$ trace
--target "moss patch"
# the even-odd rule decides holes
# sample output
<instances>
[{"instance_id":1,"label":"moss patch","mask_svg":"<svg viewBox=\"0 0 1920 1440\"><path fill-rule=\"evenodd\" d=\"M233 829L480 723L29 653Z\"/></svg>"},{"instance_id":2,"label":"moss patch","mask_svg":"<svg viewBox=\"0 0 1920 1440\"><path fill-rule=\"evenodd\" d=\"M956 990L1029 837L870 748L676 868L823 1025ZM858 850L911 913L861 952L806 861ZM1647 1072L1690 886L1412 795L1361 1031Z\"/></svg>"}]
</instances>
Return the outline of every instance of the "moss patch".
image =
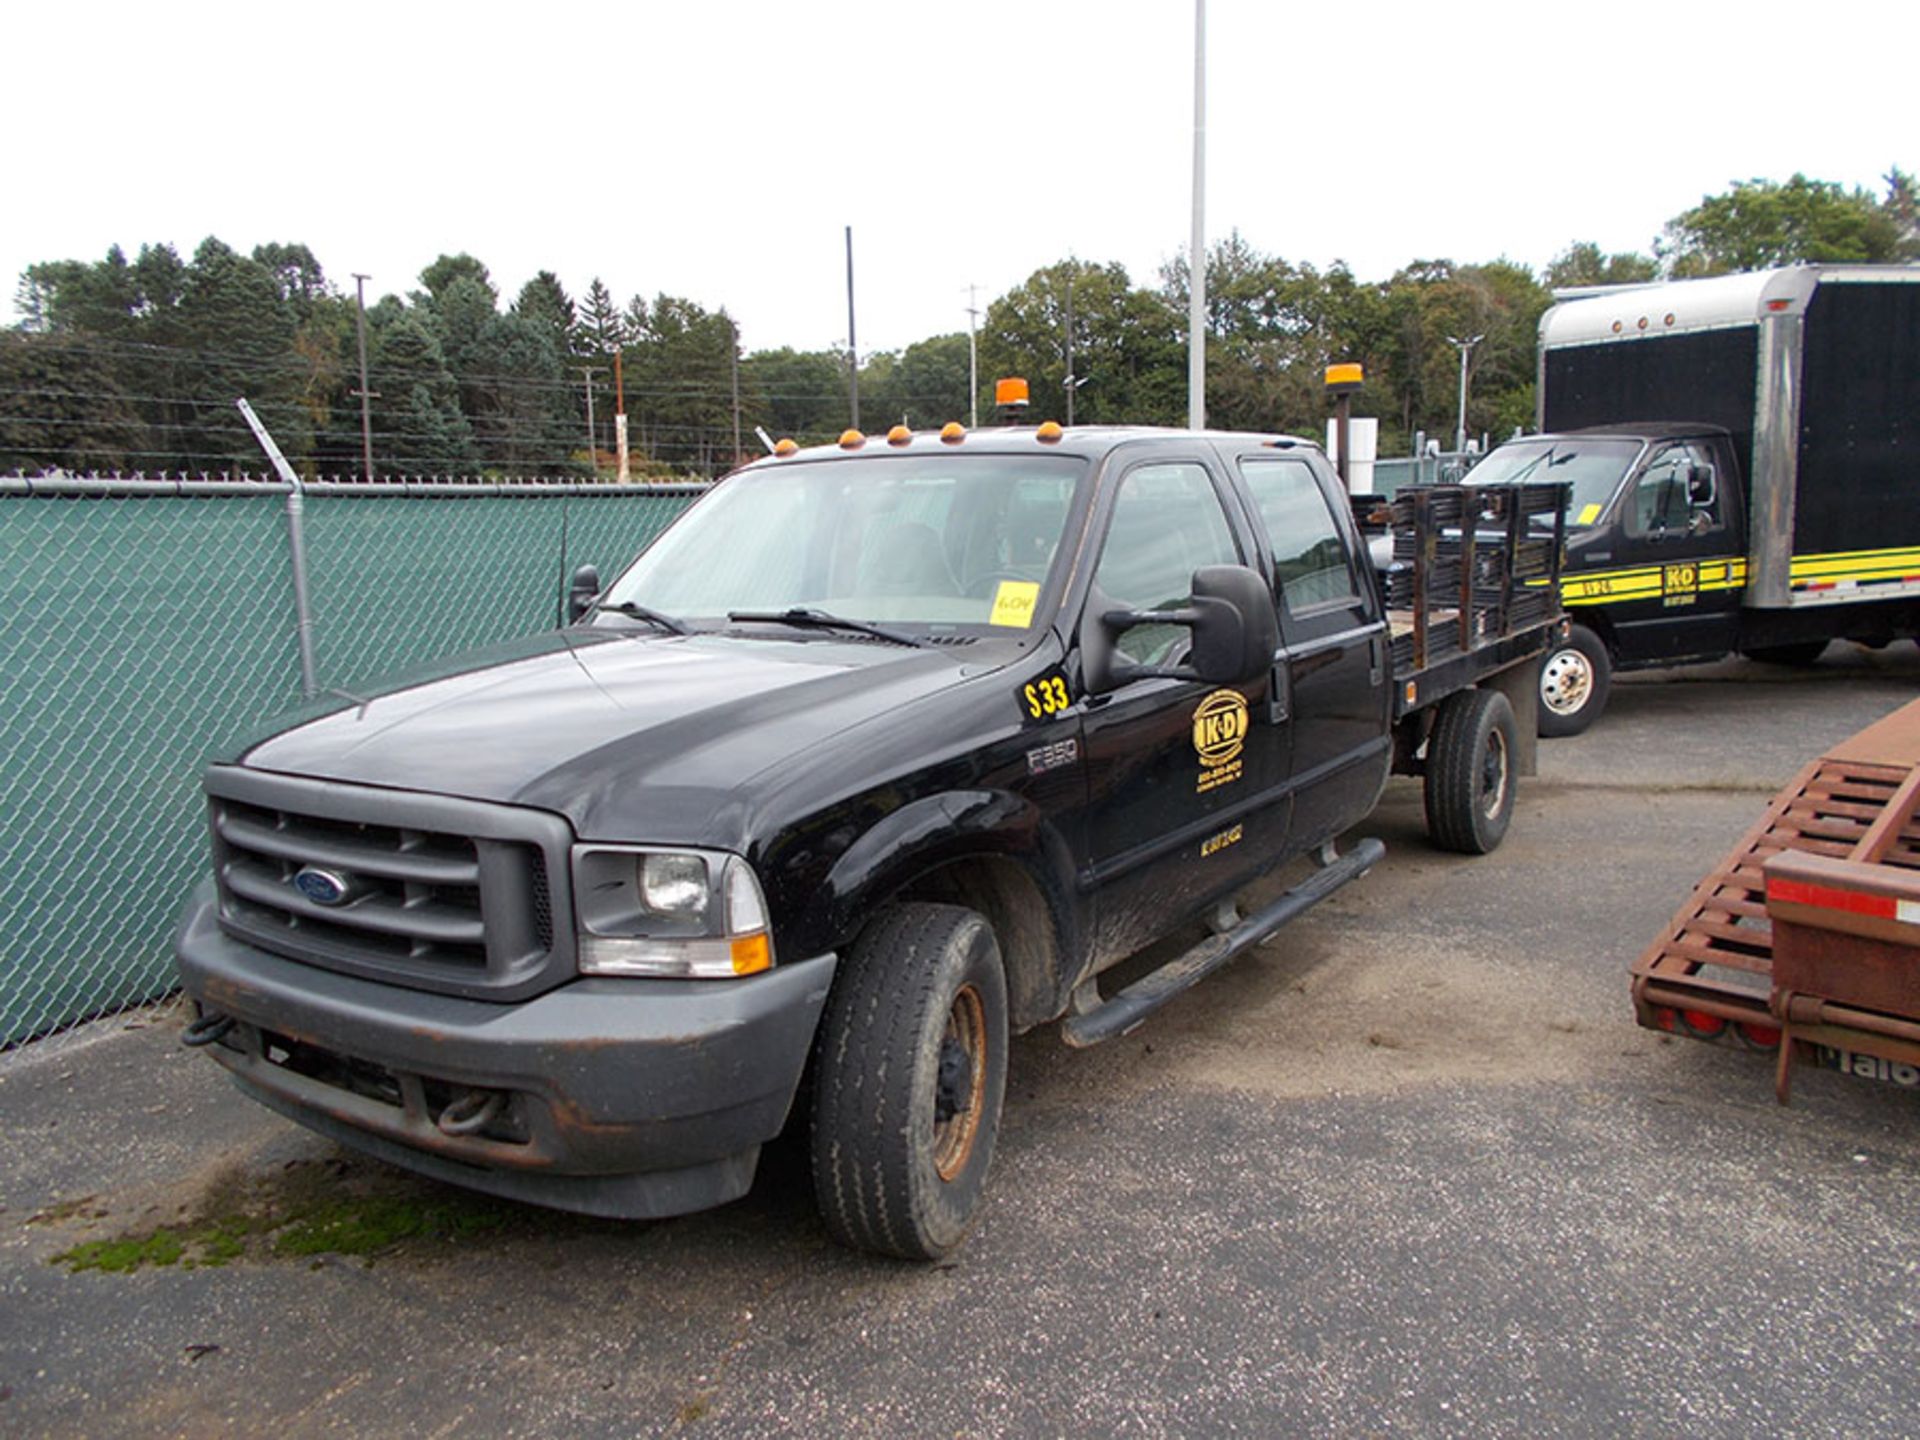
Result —
<instances>
[{"instance_id":1,"label":"moss patch","mask_svg":"<svg viewBox=\"0 0 1920 1440\"><path fill-rule=\"evenodd\" d=\"M221 1266L235 1261L334 1255L370 1258L409 1242L423 1246L460 1241L510 1228L525 1214L511 1204L423 1186L421 1182L346 1160L298 1162L264 1181L230 1173L213 1179L195 1204L172 1220L77 1244L50 1259L73 1273L89 1270L125 1274L149 1267ZM75 1208L72 1219L104 1219L105 1210Z\"/></svg>"}]
</instances>

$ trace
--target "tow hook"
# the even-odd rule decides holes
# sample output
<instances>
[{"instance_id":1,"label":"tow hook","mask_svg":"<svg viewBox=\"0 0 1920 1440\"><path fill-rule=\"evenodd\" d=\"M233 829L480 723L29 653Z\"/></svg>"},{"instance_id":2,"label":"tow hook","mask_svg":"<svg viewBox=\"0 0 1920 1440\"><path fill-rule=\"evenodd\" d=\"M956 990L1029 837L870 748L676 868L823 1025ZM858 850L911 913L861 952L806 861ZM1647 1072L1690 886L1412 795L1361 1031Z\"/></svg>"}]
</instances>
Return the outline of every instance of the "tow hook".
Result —
<instances>
[{"instance_id":1,"label":"tow hook","mask_svg":"<svg viewBox=\"0 0 1920 1440\"><path fill-rule=\"evenodd\" d=\"M497 1117L506 1099L504 1092L475 1089L467 1090L447 1105L436 1120L436 1125L440 1132L451 1137L471 1135L482 1130Z\"/></svg>"},{"instance_id":2,"label":"tow hook","mask_svg":"<svg viewBox=\"0 0 1920 1440\"><path fill-rule=\"evenodd\" d=\"M220 1041L231 1031L236 1022L234 1017L210 1010L205 1010L182 1032L181 1043L189 1048L200 1048Z\"/></svg>"}]
</instances>

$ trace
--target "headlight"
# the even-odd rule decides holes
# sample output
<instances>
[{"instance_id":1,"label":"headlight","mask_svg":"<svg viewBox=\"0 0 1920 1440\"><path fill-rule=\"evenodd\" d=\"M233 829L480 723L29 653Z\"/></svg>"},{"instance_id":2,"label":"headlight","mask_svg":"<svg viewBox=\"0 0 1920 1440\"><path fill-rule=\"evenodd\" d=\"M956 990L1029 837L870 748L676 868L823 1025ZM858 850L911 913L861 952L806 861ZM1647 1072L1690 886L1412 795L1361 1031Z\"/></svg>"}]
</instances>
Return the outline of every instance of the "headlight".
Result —
<instances>
[{"instance_id":1,"label":"headlight","mask_svg":"<svg viewBox=\"0 0 1920 1440\"><path fill-rule=\"evenodd\" d=\"M579 938L578 969L584 974L684 978L729 978L768 969L774 961L764 899L752 868L738 856L706 851L672 851L582 844L573 850L573 874Z\"/></svg>"}]
</instances>

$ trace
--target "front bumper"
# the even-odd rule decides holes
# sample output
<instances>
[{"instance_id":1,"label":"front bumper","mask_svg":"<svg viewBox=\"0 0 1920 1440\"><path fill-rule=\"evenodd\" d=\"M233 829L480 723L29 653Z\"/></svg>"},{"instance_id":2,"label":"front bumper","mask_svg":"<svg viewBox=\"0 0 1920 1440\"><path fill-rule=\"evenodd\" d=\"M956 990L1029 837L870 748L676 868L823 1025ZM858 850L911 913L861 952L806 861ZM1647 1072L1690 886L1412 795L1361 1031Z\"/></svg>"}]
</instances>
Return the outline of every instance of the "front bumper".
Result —
<instances>
[{"instance_id":1,"label":"front bumper","mask_svg":"<svg viewBox=\"0 0 1920 1440\"><path fill-rule=\"evenodd\" d=\"M751 1184L760 1145L780 1132L797 1088L836 966L831 953L743 979L712 982L584 978L519 1003L504 1004L410 990L298 963L232 939L218 927L215 888L210 880L194 893L174 940L184 989L201 1010L236 1022L209 1049L246 1093L304 1125L397 1165L482 1191L583 1213L638 1218L684 1213L735 1199ZM449 1135L439 1123L448 1105L460 1100L469 1116L492 1096L481 1127Z\"/></svg>"}]
</instances>

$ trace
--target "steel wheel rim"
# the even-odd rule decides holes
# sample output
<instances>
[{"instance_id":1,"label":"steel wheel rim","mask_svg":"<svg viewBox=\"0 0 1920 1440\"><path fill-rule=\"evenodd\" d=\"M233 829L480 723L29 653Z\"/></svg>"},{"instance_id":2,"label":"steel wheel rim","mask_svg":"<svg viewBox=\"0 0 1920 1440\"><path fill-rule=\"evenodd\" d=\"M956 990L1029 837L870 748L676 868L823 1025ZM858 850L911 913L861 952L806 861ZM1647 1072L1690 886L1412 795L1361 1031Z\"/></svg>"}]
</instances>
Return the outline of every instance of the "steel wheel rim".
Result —
<instances>
[{"instance_id":1,"label":"steel wheel rim","mask_svg":"<svg viewBox=\"0 0 1920 1440\"><path fill-rule=\"evenodd\" d=\"M1490 734L1481 761L1480 785L1481 791L1480 807L1483 815L1490 819L1497 817L1504 805L1510 778L1506 737L1500 729L1494 728Z\"/></svg>"},{"instance_id":2,"label":"steel wheel rim","mask_svg":"<svg viewBox=\"0 0 1920 1440\"><path fill-rule=\"evenodd\" d=\"M987 1029L984 1003L977 988L970 983L962 986L952 1000L943 1032L933 1100L934 1167L941 1180L951 1182L961 1174L973 1153L984 1105L987 1069Z\"/></svg>"},{"instance_id":3,"label":"steel wheel rim","mask_svg":"<svg viewBox=\"0 0 1920 1440\"><path fill-rule=\"evenodd\" d=\"M1588 657L1577 649L1569 648L1557 652L1551 656L1542 670L1541 689L1542 702L1554 713L1564 715L1576 712L1585 705L1593 689L1594 669Z\"/></svg>"}]
</instances>

